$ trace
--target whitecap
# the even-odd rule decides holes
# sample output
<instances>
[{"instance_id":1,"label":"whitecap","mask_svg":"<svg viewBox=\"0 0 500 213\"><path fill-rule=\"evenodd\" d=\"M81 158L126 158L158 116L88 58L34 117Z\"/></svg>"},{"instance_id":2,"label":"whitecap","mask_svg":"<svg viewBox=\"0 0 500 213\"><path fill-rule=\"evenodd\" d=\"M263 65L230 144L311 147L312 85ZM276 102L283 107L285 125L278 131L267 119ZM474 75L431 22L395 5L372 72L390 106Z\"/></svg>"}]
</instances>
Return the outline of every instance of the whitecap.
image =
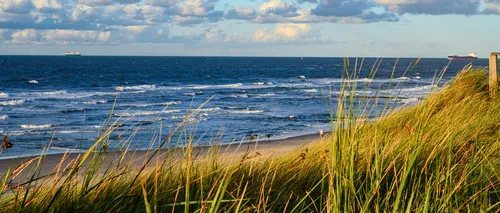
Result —
<instances>
[{"instance_id":1,"label":"whitecap","mask_svg":"<svg viewBox=\"0 0 500 213\"><path fill-rule=\"evenodd\" d=\"M213 107L215 108L203 108L198 110L198 112L207 112L218 111L222 109L218 107Z\"/></svg>"},{"instance_id":2,"label":"whitecap","mask_svg":"<svg viewBox=\"0 0 500 213\"><path fill-rule=\"evenodd\" d=\"M89 105L95 105L99 103L99 104L103 104L107 102L106 100L90 100L92 101L82 102L82 104Z\"/></svg>"},{"instance_id":3,"label":"whitecap","mask_svg":"<svg viewBox=\"0 0 500 213\"><path fill-rule=\"evenodd\" d=\"M410 80L411 78L403 76L403 77L396 78L396 80Z\"/></svg>"},{"instance_id":4,"label":"whitecap","mask_svg":"<svg viewBox=\"0 0 500 213\"><path fill-rule=\"evenodd\" d=\"M257 82L252 84L256 85L273 85L273 83L271 82Z\"/></svg>"},{"instance_id":5,"label":"whitecap","mask_svg":"<svg viewBox=\"0 0 500 213\"><path fill-rule=\"evenodd\" d=\"M412 78L416 79L421 79L421 77L419 76L416 76Z\"/></svg>"},{"instance_id":6,"label":"whitecap","mask_svg":"<svg viewBox=\"0 0 500 213\"><path fill-rule=\"evenodd\" d=\"M405 99L401 99L401 100L403 103L408 105L409 104L414 104L418 102L420 100L417 98L409 98Z\"/></svg>"},{"instance_id":7,"label":"whitecap","mask_svg":"<svg viewBox=\"0 0 500 213\"><path fill-rule=\"evenodd\" d=\"M38 125L26 124L28 125L20 125L21 128L26 129L45 129L53 127L53 125L52 124L48 124Z\"/></svg>"},{"instance_id":8,"label":"whitecap","mask_svg":"<svg viewBox=\"0 0 500 213\"><path fill-rule=\"evenodd\" d=\"M36 80L29 80L28 82L31 84L37 84L40 83Z\"/></svg>"},{"instance_id":9,"label":"whitecap","mask_svg":"<svg viewBox=\"0 0 500 213\"><path fill-rule=\"evenodd\" d=\"M254 95L258 98L261 98L275 96L275 93L267 93L265 94L258 94Z\"/></svg>"},{"instance_id":10,"label":"whitecap","mask_svg":"<svg viewBox=\"0 0 500 213\"><path fill-rule=\"evenodd\" d=\"M124 106L141 107L158 106L168 106L177 105L183 103L180 101L169 101L171 102L158 103L154 103L138 104L124 104L119 106Z\"/></svg>"},{"instance_id":11,"label":"whitecap","mask_svg":"<svg viewBox=\"0 0 500 213\"><path fill-rule=\"evenodd\" d=\"M9 119L8 115L0 115L0 120L5 120Z\"/></svg>"},{"instance_id":12,"label":"whitecap","mask_svg":"<svg viewBox=\"0 0 500 213\"><path fill-rule=\"evenodd\" d=\"M0 98L8 98L9 96L9 94L7 93L0 92Z\"/></svg>"},{"instance_id":13,"label":"whitecap","mask_svg":"<svg viewBox=\"0 0 500 213\"><path fill-rule=\"evenodd\" d=\"M141 116L156 115L160 114L177 113L181 112L181 110L166 110L162 111L144 111L128 112L124 112L116 113L115 116L120 117L126 117Z\"/></svg>"},{"instance_id":14,"label":"whitecap","mask_svg":"<svg viewBox=\"0 0 500 213\"><path fill-rule=\"evenodd\" d=\"M0 101L0 106L7 106L20 105L24 104L25 100L23 99L21 100L14 100L4 101Z\"/></svg>"},{"instance_id":15,"label":"whitecap","mask_svg":"<svg viewBox=\"0 0 500 213\"><path fill-rule=\"evenodd\" d=\"M316 93L319 91L316 89L305 89L307 90L303 90L303 92L310 93Z\"/></svg>"},{"instance_id":16,"label":"whitecap","mask_svg":"<svg viewBox=\"0 0 500 213\"><path fill-rule=\"evenodd\" d=\"M266 112L263 110L254 110L245 109L241 110L227 110L230 112L236 114L260 114Z\"/></svg>"},{"instance_id":17,"label":"whitecap","mask_svg":"<svg viewBox=\"0 0 500 213\"><path fill-rule=\"evenodd\" d=\"M146 85L130 86L118 86L113 88L118 91L131 90L136 90L151 89L155 89L156 87L156 85L154 84L149 84L151 85Z\"/></svg>"},{"instance_id":18,"label":"whitecap","mask_svg":"<svg viewBox=\"0 0 500 213\"><path fill-rule=\"evenodd\" d=\"M234 94L236 95L232 95L229 97L238 98L248 98L248 94Z\"/></svg>"}]
</instances>

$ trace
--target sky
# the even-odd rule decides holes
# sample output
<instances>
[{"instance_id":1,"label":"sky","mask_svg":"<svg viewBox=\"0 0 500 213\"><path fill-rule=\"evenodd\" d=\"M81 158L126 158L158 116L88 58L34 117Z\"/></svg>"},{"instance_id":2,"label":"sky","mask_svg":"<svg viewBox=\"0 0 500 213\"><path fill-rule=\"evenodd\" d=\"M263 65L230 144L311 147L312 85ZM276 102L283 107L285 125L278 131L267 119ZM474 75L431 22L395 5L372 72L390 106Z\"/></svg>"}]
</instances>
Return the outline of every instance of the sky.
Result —
<instances>
[{"instance_id":1,"label":"sky","mask_svg":"<svg viewBox=\"0 0 500 213\"><path fill-rule=\"evenodd\" d=\"M85 55L134 55L157 56L242 56L349 57L359 56L380 57L445 57L449 54L468 54L476 51L481 58L487 58L490 52L500 52L500 0L0 0L0 55L60 55L66 51L78 51Z\"/></svg>"}]
</instances>

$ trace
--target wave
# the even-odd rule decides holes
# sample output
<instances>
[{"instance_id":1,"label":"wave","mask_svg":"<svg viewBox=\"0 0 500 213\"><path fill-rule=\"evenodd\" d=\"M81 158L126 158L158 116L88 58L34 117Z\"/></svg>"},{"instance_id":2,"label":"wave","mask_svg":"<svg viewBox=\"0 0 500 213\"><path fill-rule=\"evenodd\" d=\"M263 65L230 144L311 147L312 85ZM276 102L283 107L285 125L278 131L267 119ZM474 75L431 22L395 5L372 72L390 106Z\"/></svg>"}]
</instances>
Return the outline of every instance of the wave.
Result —
<instances>
[{"instance_id":1,"label":"wave","mask_svg":"<svg viewBox=\"0 0 500 213\"><path fill-rule=\"evenodd\" d=\"M25 100L23 99L21 100L14 100L4 101L0 101L0 106L7 106L20 105L24 104Z\"/></svg>"},{"instance_id":2,"label":"wave","mask_svg":"<svg viewBox=\"0 0 500 213\"><path fill-rule=\"evenodd\" d=\"M0 98L8 98L9 96L9 94L7 93L0 92Z\"/></svg>"},{"instance_id":3,"label":"wave","mask_svg":"<svg viewBox=\"0 0 500 213\"><path fill-rule=\"evenodd\" d=\"M8 115L0 115L0 120L5 120L9 119Z\"/></svg>"},{"instance_id":4,"label":"wave","mask_svg":"<svg viewBox=\"0 0 500 213\"><path fill-rule=\"evenodd\" d=\"M275 96L275 93L268 93L264 94L255 94L254 96L257 98L263 98L268 97Z\"/></svg>"},{"instance_id":5,"label":"wave","mask_svg":"<svg viewBox=\"0 0 500 213\"><path fill-rule=\"evenodd\" d=\"M172 101L168 102L160 103L155 103L139 104L124 104L119 106L125 106L138 107L142 107L159 106L169 106L178 105L182 103L181 101Z\"/></svg>"},{"instance_id":6,"label":"wave","mask_svg":"<svg viewBox=\"0 0 500 213\"><path fill-rule=\"evenodd\" d=\"M236 98L248 98L249 97L248 94L234 94L236 95L232 95L229 97Z\"/></svg>"},{"instance_id":7,"label":"wave","mask_svg":"<svg viewBox=\"0 0 500 213\"><path fill-rule=\"evenodd\" d=\"M37 84L40 83L36 80L29 80L28 82L31 84Z\"/></svg>"},{"instance_id":8,"label":"wave","mask_svg":"<svg viewBox=\"0 0 500 213\"><path fill-rule=\"evenodd\" d=\"M411 78L409 77L404 76L396 78L396 80L405 80L403 81L407 80L411 80Z\"/></svg>"},{"instance_id":9,"label":"wave","mask_svg":"<svg viewBox=\"0 0 500 213\"><path fill-rule=\"evenodd\" d=\"M418 92L427 91L429 92L434 89L437 88L437 85L425 85L427 86L422 86L406 88L395 89L395 90L403 92Z\"/></svg>"},{"instance_id":10,"label":"wave","mask_svg":"<svg viewBox=\"0 0 500 213\"><path fill-rule=\"evenodd\" d=\"M146 85L130 86L118 86L113 88L118 91L131 90L136 90L151 89L155 89L156 87L156 85L154 84L149 84L151 85Z\"/></svg>"},{"instance_id":11,"label":"wave","mask_svg":"<svg viewBox=\"0 0 500 213\"><path fill-rule=\"evenodd\" d=\"M218 111L222 109L218 107L213 107L215 108L204 108L197 110L200 112L207 112Z\"/></svg>"},{"instance_id":12,"label":"wave","mask_svg":"<svg viewBox=\"0 0 500 213\"><path fill-rule=\"evenodd\" d=\"M257 110L241 109L236 109L232 110L226 110L229 111L230 113L237 114L260 114L266 112L263 110Z\"/></svg>"},{"instance_id":13,"label":"wave","mask_svg":"<svg viewBox=\"0 0 500 213\"><path fill-rule=\"evenodd\" d=\"M26 125L21 125L19 126L23 129L45 129L53 127L55 125L50 124L36 125L28 124Z\"/></svg>"},{"instance_id":14,"label":"wave","mask_svg":"<svg viewBox=\"0 0 500 213\"><path fill-rule=\"evenodd\" d=\"M99 103L99 104L103 104L107 102L106 100L90 100L92 101L82 102L82 104L89 105L95 105Z\"/></svg>"},{"instance_id":15,"label":"wave","mask_svg":"<svg viewBox=\"0 0 500 213\"><path fill-rule=\"evenodd\" d=\"M123 112L114 114L114 116L121 117L127 117L140 116L157 115L161 114L178 113L182 111L180 110L166 110L162 111L146 111L128 112Z\"/></svg>"},{"instance_id":16,"label":"wave","mask_svg":"<svg viewBox=\"0 0 500 213\"><path fill-rule=\"evenodd\" d=\"M401 103L402 101L403 103L408 105L409 104L414 104L420 101L419 100L418 98L408 98L406 99L401 99Z\"/></svg>"},{"instance_id":17,"label":"wave","mask_svg":"<svg viewBox=\"0 0 500 213\"><path fill-rule=\"evenodd\" d=\"M253 85L273 85L273 83L271 82L255 82L257 83L253 83Z\"/></svg>"},{"instance_id":18,"label":"wave","mask_svg":"<svg viewBox=\"0 0 500 213\"><path fill-rule=\"evenodd\" d=\"M316 93L319 91L316 89L305 89L307 90L303 90L303 92L310 93Z\"/></svg>"}]
</instances>

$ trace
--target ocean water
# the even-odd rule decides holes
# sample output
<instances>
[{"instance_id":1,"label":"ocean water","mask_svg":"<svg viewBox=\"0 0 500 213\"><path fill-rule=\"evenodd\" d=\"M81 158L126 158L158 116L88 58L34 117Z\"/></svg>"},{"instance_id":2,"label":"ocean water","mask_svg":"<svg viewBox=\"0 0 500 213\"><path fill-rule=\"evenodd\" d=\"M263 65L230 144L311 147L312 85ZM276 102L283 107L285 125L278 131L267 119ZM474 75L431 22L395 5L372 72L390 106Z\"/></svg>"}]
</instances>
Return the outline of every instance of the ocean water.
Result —
<instances>
[{"instance_id":1,"label":"ocean water","mask_svg":"<svg viewBox=\"0 0 500 213\"><path fill-rule=\"evenodd\" d=\"M190 118L182 132L192 135L197 145L246 141L250 134L262 136L272 134L271 140L305 134L316 133L321 129L329 130L330 111L335 112L336 95L340 94L340 87L346 76L343 70L345 62L343 58L280 58L236 57L111 57L15 56L0 56L0 134L9 136L10 141L14 143L14 148L3 152L2 157L37 154L50 143L50 152L63 152L67 149L84 150L90 147L106 125L107 118L120 124L110 138L109 149L118 149L128 142L134 149L146 149L157 145L161 134L162 139L184 119L185 115L206 102L200 112ZM452 61L440 84L433 84L438 73L449 63L447 59L423 59L412 69L416 59L398 59L382 59L368 58L360 69L358 60L359 78L349 81L358 83L357 95L370 98L379 97L376 101L369 102L372 109L368 117L376 118L385 104L393 108L414 103L453 78L470 61ZM471 62L476 65L487 66L489 61L482 59ZM378 67L374 77L370 80L370 72L373 67ZM348 63L353 67L357 59L351 58ZM172 145L183 146L175 141Z\"/></svg>"}]
</instances>

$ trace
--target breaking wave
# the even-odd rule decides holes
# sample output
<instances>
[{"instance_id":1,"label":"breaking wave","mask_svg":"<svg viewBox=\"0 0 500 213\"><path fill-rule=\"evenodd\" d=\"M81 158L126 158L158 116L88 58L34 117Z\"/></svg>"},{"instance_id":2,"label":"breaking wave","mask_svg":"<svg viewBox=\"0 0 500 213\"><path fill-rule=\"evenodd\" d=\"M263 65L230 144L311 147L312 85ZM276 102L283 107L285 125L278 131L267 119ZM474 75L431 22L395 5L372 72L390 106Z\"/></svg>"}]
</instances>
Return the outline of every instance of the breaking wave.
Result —
<instances>
[{"instance_id":1,"label":"breaking wave","mask_svg":"<svg viewBox=\"0 0 500 213\"><path fill-rule=\"evenodd\" d=\"M122 86L114 87L114 89L118 91L131 90L139 90L148 89L152 89L156 88L156 85L154 84L150 84L152 85L146 85L130 86Z\"/></svg>"},{"instance_id":2,"label":"breaking wave","mask_svg":"<svg viewBox=\"0 0 500 213\"><path fill-rule=\"evenodd\" d=\"M0 98L8 98L9 97L8 93L6 93L0 92Z\"/></svg>"},{"instance_id":3,"label":"breaking wave","mask_svg":"<svg viewBox=\"0 0 500 213\"><path fill-rule=\"evenodd\" d=\"M26 124L28 125L21 125L19 126L23 129L45 129L53 127L53 125L52 124L48 124L38 125Z\"/></svg>"},{"instance_id":4,"label":"breaking wave","mask_svg":"<svg viewBox=\"0 0 500 213\"><path fill-rule=\"evenodd\" d=\"M24 104L25 100L23 99L21 100L14 100L4 101L0 101L0 106L7 106L20 105Z\"/></svg>"},{"instance_id":5,"label":"breaking wave","mask_svg":"<svg viewBox=\"0 0 500 213\"><path fill-rule=\"evenodd\" d=\"M8 115L0 115L0 120L5 120L9 119Z\"/></svg>"},{"instance_id":6,"label":"breaking wave","mask_svg":"<svg viewBox=\"0 0 500 213\"><path fill-rule=\"evenodd\" d=\"M120 117L125 117L142 116L155 115L173 113L178 113L182 111L180 110L166 110L162 111L146 111L128 112L123 112L114 114L115 116Z\"/></svg>"}]
</instances>

